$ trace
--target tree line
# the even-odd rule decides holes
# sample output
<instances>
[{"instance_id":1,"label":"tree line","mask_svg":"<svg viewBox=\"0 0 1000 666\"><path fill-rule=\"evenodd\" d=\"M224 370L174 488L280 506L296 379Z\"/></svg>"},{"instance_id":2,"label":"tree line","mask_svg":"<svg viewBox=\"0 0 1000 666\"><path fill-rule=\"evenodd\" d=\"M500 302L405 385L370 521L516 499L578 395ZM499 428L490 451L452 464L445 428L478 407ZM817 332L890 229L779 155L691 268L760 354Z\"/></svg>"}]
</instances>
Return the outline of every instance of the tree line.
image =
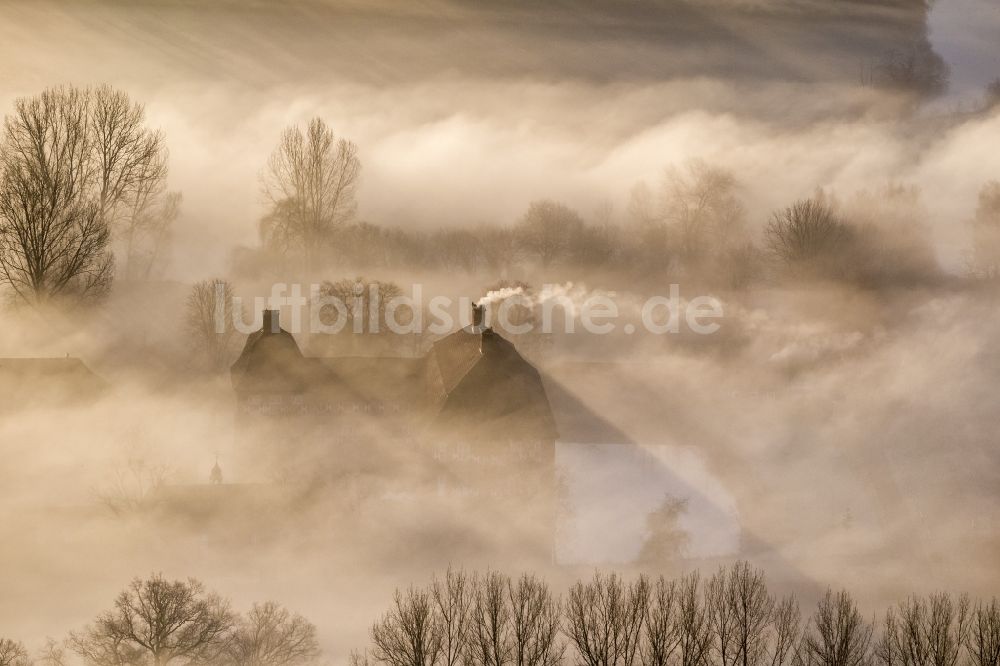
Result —
<instances>
[{"instance_id":1,"label":"tree line","mask_svg":"<svg viewBox=\"0 0 1000 666\"><path fill-rule=\"evenodd\" d=\"M427 666L553 666L564 664L591 666L1000 666L1000 604L996 599L972 602L969 597L943 593L910 597L887 610L880 619L865 617L848 591L828 589L806 617L794 596L777 597L769 591L764 572L740 561L704 579L697 571L677 579L638 577L629 580L614 573L597 573L589 580L577 582L561 597L541 578L527 573L515 578L498 572L478 574L452 569L426 586L397 590L391 608L371 626L369 648L352 654L352 665Z\"/></svg>"},{"instance_id":2,"label":"tree line","mask_svg":"<svg viewBox=\"0 0 1000 666\"><path fill-rule=\"evenodd\" d=\"M654 188L642 182L633 189L625 215L616 216L610 205L601 206L587 219L565 203L545 199L532 202L522 216L511 225L485 224L425 230L377 225L356 219L354 206L343 203L343 196L351 196L360 169L353 144L335 141L331 129L314 119L305 135L291 129L273 156L265 190L272 203L260 226L261 247L233 254L236 274L285 273L298 270L359 269L439 270L499 276L532 272L551 275L567 269L700 282L736 290L757 284L808 279L843 281L866 287L909 285L933 282L942 276L930 240L919 189L895 183L857 193L844 201L823 190L775 211L761 231L752 230L739 179L730 170L698 161L666 170ZM977 216L977 226L1000 230L1000 217ZM330 183L326 197L318 197L310 190L314 183ZM977 243L977 256L983 255L988 243ZM982 189L986 198L994 184Z\"/></svg>"},{"instance_id":3,"label":"tree line","mask_svg":"<svg viewBox=\"0 0 1000 666\"><path fill-rule=\"evenodd\" d=\"M588 580L577 580L563 596L537 575L525 573L515 577L494 571L478 574L452 568L426 586L397 590L390 608L369 628L370 646L350 656L351 666L506 666L973 666L1000 666L1000 602L941 592L924 596L914 595L888 608L881 616L866 617L848 591L828 589L806 616L794 595L778 597L769 590L764 571L740 561L706 577L695 571L676 579L597 572ZM0 637L0 666L64 666L74 663L102 666L216 665L221 666L291 666L314 663L321 655L314 624L274 602L254 604L245 615L233 611L229 602L194 579L170 580L156 574L132 581L116 598L111 608L62 641L51 640L34 656L18 641Z\"/></svg>"},{"instance_id":4,"label":"tree line","mask_svg":"<svg viewBox=\"0 0 1000 666\"><path fill-rule=\"evenodd\" d=\"M726 168L697 161L666 169L652 186L639 182L621 216L608 203L586 217L562 202L545 199L532 202L522 216L508 224L487 224L426 230L370 224L358 217L357 194L362 172L358 146L335 133L320 117L305 125L285 128L262 173L260 187L266 209L258 224L259 246L233 252L235 273L287 273L386 268L461 271L505 276L528 269L549 273L565 268L700 281L727 288L744 288L759 282L819 278L876 287L932 281L940 277L917 188L892 183L842 200L822 191L775 211L763 227L752 230L739 177ZM0 135L0 280L18 301L32 303L51 301L87 302L107 295L115 277L149 279L164 262L171 225L179 215L180 193L167 191L168 153L163 133L146 126L144 107L122 91L103 85L92 88L56 87L16 101ZM973 225L974 246L969 258L969 275L993 277L1000 263L998 182L984 185Z\"/></svg>"},{"instance_id":5,"label":"tree line","mask_svg":"<svg viewBox=\"0 0 1000 666\"><path fill-rule=\"evenodd\" d=\"M273 602L255 603L245 615L234 612L227 600L208 590L197 579L169 580L157 573L145 579L136 578L118 595L110 609L97 616L92 622L63 641L50 640L35 657L22 644L9 638L0 638L0 666L64 666L77 662L95 666L158 666L177 665L254 666L293 666L315 662L320 655L315 626L303 617Z\"/></svg>"}]
</instances>

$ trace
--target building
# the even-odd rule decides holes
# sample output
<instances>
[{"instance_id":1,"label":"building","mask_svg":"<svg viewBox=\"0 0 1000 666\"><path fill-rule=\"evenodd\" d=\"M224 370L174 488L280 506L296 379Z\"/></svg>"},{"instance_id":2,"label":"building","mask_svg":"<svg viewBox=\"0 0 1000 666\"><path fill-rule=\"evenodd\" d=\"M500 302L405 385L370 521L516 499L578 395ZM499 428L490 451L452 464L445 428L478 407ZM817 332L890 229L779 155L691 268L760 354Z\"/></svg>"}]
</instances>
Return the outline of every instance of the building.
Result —
<instances>
[{"instance_id":1,"label":"building","mask_svg":"<svg viewBox=\"0 0 1000 666\"><path fill-rule=\"evenodd\" d=\"M106 382L91 371L78 357L0 358L0 409L20 409L33 406L49 407L53 405L63 405L94 399L102 394L107 387Z\"/></svg>"},{"instance_id":2,"label":"building","mask_svg":"<svg viewBox=\"0 0 1000 666\"><path fill-rule=\"evenodd\" d=\"M265 311L262 329L250 335L230 372L237 402L237 469L244 478L298 483L307 488L336 486L354 488L356 494L419 498L419 502L446 504L466 515L472 509L490 520L515 520L545 538L550 551L555 508L555 444L559 434L540 372L519 354L512 343L484 324L479 310L474 323L435 342L424 356L411 358L355 357L322 358L305 356L292 335L280 327L278 311Z\"/></svg>"}]
</instances>

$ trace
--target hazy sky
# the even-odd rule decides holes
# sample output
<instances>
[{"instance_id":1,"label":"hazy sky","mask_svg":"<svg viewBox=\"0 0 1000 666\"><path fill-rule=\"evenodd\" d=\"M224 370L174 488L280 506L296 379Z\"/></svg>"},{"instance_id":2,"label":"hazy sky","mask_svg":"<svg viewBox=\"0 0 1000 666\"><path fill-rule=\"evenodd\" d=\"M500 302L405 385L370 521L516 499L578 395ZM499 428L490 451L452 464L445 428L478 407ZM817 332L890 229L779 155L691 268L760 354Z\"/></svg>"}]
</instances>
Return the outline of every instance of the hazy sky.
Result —
<instances>
[{"instance_id":1,"label":"hazy sky","mask_svg":"<svg viewBox=\"0 0 1000 666\"><path fill-rule=\"evenodd\" d=\"M980 185L1000 168L989 154L966 160L966 147L977 153L979 126L937 130L893 125L870 115L878 96L858 86L858 69L891 48L903 48L924 38L921 10L886 9L878 3L754 2L571 2L482 4L460 1L429 0L421 3L303 2L277 5L266 3L117 3L0 2L0 107L52 84L111 82L146 104L151 124L164 129L171 152L171 186L184 192L183 214L177 226L174 277L223 271L233 244L254 244L261 207L257 177L282 128L321 114L336 131L358 143L363 164L360 217L379 224L410 226L514 222L533 198L560 198L586 216L607 201L623 216L631 188L640 180L657 181L665 167L698 157L728 166L744 181L755 224L762 224L773 208L825 186L846 195L880 181L909 180L924 187L944 261L957 266L965 244L963 225ZM997 68L998 8L989 0L938 0L932 15L933 44L953 63L958 98L970 100Z\"/></svg>"},{"instance_id":2,"label":"hazy sky","mask_svg":"<svg viewBox=\"0 0 1000 666\"><path fill-rule=\"evenodd\" d=\"M932 9L929 20L930 38L935 48L952 67L951 96L966 99L972 94L978 94L986 84L1000 76L1000 49L996 48L1000 40L1000 4L992 0L939 0Z\"/></svg>"}]
</instances>

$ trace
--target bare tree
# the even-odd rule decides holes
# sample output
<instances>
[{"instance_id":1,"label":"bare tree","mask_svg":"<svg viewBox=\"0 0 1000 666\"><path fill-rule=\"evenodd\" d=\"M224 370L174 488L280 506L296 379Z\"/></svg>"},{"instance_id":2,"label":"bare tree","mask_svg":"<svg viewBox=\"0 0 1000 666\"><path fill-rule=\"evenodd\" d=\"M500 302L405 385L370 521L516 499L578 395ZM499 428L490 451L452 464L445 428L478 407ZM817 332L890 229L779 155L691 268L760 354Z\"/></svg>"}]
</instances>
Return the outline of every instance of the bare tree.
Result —
<instances>
[{"instance_id":1,"label":"bare tree","mask_svg":"<svg viewBox=\"0 0 1000 666\"><path fill-rule=\"evenodd\" d=\"M598 207L592 223L583 225L571 239L570 257L575 265L586 268L607 266L613 263L620 257L623 247L622 228L613 222L611 209L607 206Z\"/></svg>"},{"instance_id":2,"label":"bare tree","mask_svg":"<svg viewBox=\"0 0 1000 666\"><path fill-rule=\"evenodd\" d=\"M699 574L694 572L682 578L678 584L678 600L677 623L679 638L679 666L705 666L709 662L713 636L712 630L713 622L711 606L704 598Z\"/></svg>"},{"instance_id":3,"label":"bare tree","mask_svg":"<svg viewBox=\"0 0 1000 666\"><path fill-rule=\"evenodd\" d=\"M767 631L772 619L774 602L768 593L763 571L751 568L747 562L738 562L728 570L722 569L708 584L708 598L711 605L716 651L723 666L759 666L767 656Z\"/></svg>"},{"instance_id":4,"label":"bare tree","mask_svg":"<svg viewBox=\"0 0 1000 666\"><path fill-rule=\"evenodd\" d=\"M434 603L429 593L411 587L405 595L397 590L394 601L394 608L372 626L371 635L374 646L373 657L377 662L394 666L431 666L438 661L442 648L441 628L435 613Z\"/></svg>"},{"instance_id":5,"label":"bare tree","mask_svg":"<svg viewBox=\"0 0 1000 666\"><path fill-rule=\"evenodd\" d=\"M509 581L506 576L498 572L489 572L478 582L472 616L467 662L479 666L502 666L510 663L513 653L512 611L507 596Z\"/></svg>"},{"instance_id":6,"label":"bare tree","mask_svg":"<svg viewBox=\"0 0 1000 666\"><path fill-rule=\"evenodd\" d=\"M144 649L131 642L120 632L103 632L89 627L85 629L86 635L71 634L69 641L71 649L89 666L144 666L150 662L148 654Z\"/></svg>"},{"instance_id":7,"label":"bare tree","mask_svg":"<svg viewBox=\"0 0 1000 666\"><path fill-rule=\"evenodd\" d=\"M623 242L632 263L637 259L643 270L676 267L687 274L741 287L754 276L754 254L746 250L750 241L745 222L745 209L741 199L741 186L732 172L699 160L692 160L681 166L666 169L655 194L645 183L638 183L632 190L628 213L634 225Z\"/></svg>"},{"instance_id":8,"label":"bare tree","mask_svg":"<svg viewBox=\"0 0 1000 666\"><path fill-rule=\"evenodd\" d=\"M93 139L97 196L101 218L116 234L122 244L123 271L126 277L147 277L160 252L167 228L178 215L180 194L166 192L167 156L163 133L145 128L145 111L142 105L133 102L125 93L103 84L90 92L90 122Z\"/></svg>"},{"instance_id":9,"label":"bare tree","mask_svg":"<svg viewBox=\"0 0 1000 666\"><path fill-rule=\"evenodd\" d=\"M167 466L159 463L151 463L141 456L130 455L125 464L117 467L113 470L111 479L105 487L100 488L97 494L102 504L118 517L139 514L149 508L157 490L161 488L166 481L170 471Z\"/></svg>"},{"instance_id":10,"label":"bare tree","mask_svg":"<svg viewBox=\"0 0 1000 666\"><path fill-rule=\"evenodd\" d=\"M883 626L883 633L873 647L873 655L876 662L885 666L902 666L904 659L902 652L903 647L901 639L902 630L895 610L891 608L886 611Z\"/></svg>"},{"instance_id":11,"label":"bare tree","mask_svg":"<svg viewBox=\"0 0 1000 666\"><path fill-rule=\"evenodd\" d=\"M81 632L71 634L70 642L73 650L88 663L98 665L150 663L160 666L172 663L187 664L203 663L217 659L225 648L227 639L235 624L235 617L229 609L228 603L213 593L207 593L201 583L193 579L185 581L168 581L158 573L145 580L136 578L118 597L112 609L102 614Z\"/></svg>"},{"instance_id":12,"label":"bare tree","mask_svg":"<svg viewBox=\"0 0 1000 666\"><path fill-rule=\"evenodd\" d=\"M110 288L113 272L113 259L109 250L110 232L94 192L93 138L89 122L89 94L74 88L52 88L32 98L17 99L13 115L6 118L0 161L0 275L21 301L35 303L61 297L88 299L103 296Z\"/></svg>"},{"instance_id":13,"label":"bare tree","mask_svg":"<svg viewBox=\"0 0 1000 666\"><path fill-rule=\"evenodd\" d=\"M331 129L319 118L313 118L308 124L304 134L298 127L289 127L283 132L277 147L271 156L263 180L263 193L271 208L261 229L263 243L300 254L304 258L307 271L313 269L320 251L331 243L334 230L350 221L356 210L355 196L360 174L360 162L355 144L344 139L336 139Z\"/></svg>"},{"instance_id":14,"label":"bare tree","mask_svg":"<svg viewBox=\"0 0 1000 666\"><path fill-rule=\"evenodd\" d=\"M804 666L864 666L869 663L871 652L871 642L873 630L871 624L865 621L852 598L847 591L834 592L828 589L818 605L809 627L805 630L800 656Z\"/></svg>"},{"instance_id":15,"label":"bare tree","mask_svg":"<svg viewBox=\"0 0 1000 666\"><path fill-rule=\"evenodd\" d=\"M1000 276L1000 181L991 181L983 186L979 192L978 203L972 226L973 238L973 247L971 272L977 277L992 279Z\"/></svg>"},{"instance_id":16,"label":"bare tree","mask_svg":"<svg viewBox=\"0 0 1000 666\"><path fill-rule=\"evenodd\" d=\"M769 654L768 662L769 666L788 666L796 662L801 639L801 616L798 603L793 596L789 596L775 603L770 629Z\"/></svg>"},{"instance_id":17,"label":"bare tree","mask_svg":"<svg viewBox=\"0 0 1000 666\"><path fill-rule=\"evenodd\" d=\"M221 279L200 281L192 287L187 299L185 322L187 331L203 354L208 366L216 371L225 369L232 360L235 350L235 344L238 338L234 323L234 290L231 284Z\"/></svg>"},{"instance_id":18,"label":"bare tree","mask_svg":"<svg viewBox=\"0 0 1000 666\"><path fill-rule=\"evenodd\" d=\"M401 288L393 282L369 280L360 276L354 279L344 279L336 282L324 281L319 288L319 296L323 299L334 299L343 306L344 311L335 310L335 306L329 304L321 305L319 313L322 322L327 325L334 325L338 317L344 316L344 326L339 331L347 333L390 333L387 318L387 305L393 299L402 294ZM404 324L405 317L404 313L398 313L395 319Z\"/></svg>"},{"instance_id":19,"label":"bare tree","mask_svg":"<svg viewBox=\"0 0 1000 666\"><path fill-rule=\"evenodd\" d=\"M926 598L912 597L887 612L882 634L875 646L874 653L877 660L886 666L955 666L967 640L970 629L970 604L967 597L959 597L957 601L947 594L941 593Z\"/></svg>"},{"instance_id":20,"label":"bare tree","mask_svg":"<svg viewBox=\"0 0 1000 666\"><path fill-rule=\"evenodd\" d=\"M641 577L629 584L624 583L616 574L603 575L597 572L589 583L578 582L571 588L566 608L566 632L576 649L580 660L588 666L632 666L638 653L650 598L650 588L647 578Z\"/></svg>"},{"instance_id":21,"label":"bare tree","mask_svg":"<svg viewBox=\"0 0 1000 666\"><path fill-rule=\"evenodd\" d=\"M978 602L972 614L969 634L967 641L969 653L973 666L1000 666L1000 603L995 597L988 602Z\"/></svg>"},{"instance_id":22,"label":"bare tree","mask_svg":"<svg viewBox=\"0 0 1000 666\"><path fill-rule=\"evenodd\" d=\"M735 598L731 596L735 591L733 587L729 585L728 574L726 568L720 568L718 572L709 579L705 591L705 600L709 610L715 662L722 666L736 666L738 649L736 634L736 619L734 615L736 608Z\"/></svg>"},{"instance_id":23,"label":"bare tree","mask_svg":"<svg viewBox=\"0 0 1000 666\"><path fill-rule=\"evenodd\" d=\"M372 660L367 651L360 652L352 651L349 656L349 661L348 659L349 666L372 666L374 662Z\"/></svg>"},{"instance_id":24,"label":"bare tree","mask_svg":"<svg viewBox=\"0 0 1000 666\"><path fill-rule=\"evenodd\" d=\"M470 273L475 271L480 254L480 242L478 237L473 231L459 228L445 228L432 231L429 236L429 243L435 258L435 264L445 271L462 271Z\"/></svg>"},{"instance_id":25,"label":"bare tree","mask_svg":"<svg viewBox=\"0 0 1000 666\"><path fill-rule=\"evenodd\" d=\"M561 615L560 602L553 598L547 584L532 575L524 574L515 582L508 580L508 596L510 607L512 650L511 663L517 666L555 666L561 662L566 646L559 638Z\"/></svg>"},{"instance_id":26,"label":"bare tree","mask_svg":"<svg viewBox=\"0 0 1000 666\"><path fill-rule=\"evenodd\" d=\"M177 192L166 192L158 181L147 181L136 193L129 215L118 229L119 242L122 246L122 253L125 259L124 277L134 279L148 279L157 271L161 269L166 257L166 251L173 222L179 217L180 211L181 195Z\"/></svg>"},{"instance_id":27,"label":"bare tree","mask_svg":"<svg viewBox=\"0 0 1000 666\"><path fill-rule=\"evenodd\" d=\"M548 200L532 202L528 210L515 230L520 246L525 254L538 260L542 267L546 267L566 256L574 238L584 229L583 219L574 211L563 204Z\"/></svg>"},{"instance_id":28,"label":"bare tree","mask_svg":"<svg viewBox=\"0 0 1000 666\"><path fill-rule=\"evenodd\" d=\"M46 643L40 651L36 662L44 666L67 666L68 662L66 658L65 641L57 641L51 637L46 639Z\"/></svg>"},{"instance_id":29,"label":"bare tree","mask_svg":"<svg viewBox=\"0 0 1000 666\"><path fill-rule=\"evenodd\" d=\"M870 286L906 283L918 283L937 276L940 272L930 237L926 211L921 200L921 193L919 187L890 182L876 189L859 191L844 207L844 218L850 221L853 237L849 255L844 257L845 266L855 280Z\"/></svg>"},{"instance_id":30,"label":"bare tree","mask_svg":"<svg viewBox=\"0 0 1000 666\"><path fill-rule=\"evenodd\" d=\"M7 638L0 638L0 666L30 666L31 662L27 651L21 643Z\"/></svg>"},{"instance_id":31,"label":"bare tree","mask_svg":"<svg viewBox=\"0 0 1000 666\"><path fill-rule=\"evenodd\" d=\"M227 644L225 661L237 666L292 666L313 662L320 653L315 626L301 615L293 614L273 601L254 605L246 616L239 622Z\"/></svg>"},{"instance_id":32,"label":"bare tree","mask_svg":"<svg viewBox=\"0 0 1000 666\"><path fill-rule=\"evenodd\" d=\"M739 185L734 175L725 169L712 166L703 161L695 160L681 168L671 168L666 171L661 196L662 215L666 222L676 229L681 259L688 269L695 270L704 262L710 253L721 252L725 248L744 239L744 208L739 196Z\"/></svg>"},{"instance_id":33,"label":"bare tree","mask_svg":"<svg viewBox=\"0 0 1000 666\"><path fill-rule=\"evenodd\" d=\"M459 666L464 658L469 638L470 624L470 617L474 600L476 581L461 570L456 570L449 567L443 580L434 577L431 586L431 594L440 624L441 646L441 656L444 666Z\"/></svg>"},{"instance_id":34,"label":"bare tree","mask_svg":"<svg viewBox=\"0 0 1000 666\"><path fill-rule=\"evenodd\" d=\"M640 662L646 666L665 666L670 663L681 642L681 626L678 620L679 610L679 591L676 581L667 581L661 575L652 586L640 647Z\"/></svg>"},{"instance_id":35,"label":"bare tree","mask_svg":"<svg viewBox=\"0 0 1000 666\"><path fill-rule=\"evenodd\" d=\"M826 275L842 269L841 263L850 238L850 229L836 214L832 206L821 197L816 197L800 201L774 214L765 231L766 246L774 258L786 269L814 271Z\"/></svg>"},{"instance_id":36,"label":"bare tree","mask_svg":"<svg viewBox=\"0 0 1000 666\"><path fill-rule=\"evenodd\" d=\"M479 242L479 251L485 264L491 271L505 274L517 261L520 256L520 244L515 230L509 227L481 226L476 232Z\"/></svg>"},{"instance_id":37,"label":"bare tree","mask_svg":"<svg viewBox=\"0 0 1000 666\"><path fill-rule=\"evenodd\" d=\"M661 211L658 211L653 192L645 181L640 181L631 189L627 209L628 216L632 223L638 226L649 225L663 221Z\"/></svg>"},{"instance_id":38,"label":"bare tree","mask_svg":"<svg viewBox=\"0 0 1000 666\"><path fill-rule=\"evenodd\" d=\"M131 101L125 93L104 85L91 90L68 87L51 88L34 97L16 100L14 113L6 119L0 170L0 273L21 301L36 302L63 296L79 299L100 297L109 289L113 273L111 245L117 240L126 277L147 277L161 255L168 228L178 213L179 194L166 192L167 154L162 133L146 129L144 107Z\"/></svg>"}]
</instances>

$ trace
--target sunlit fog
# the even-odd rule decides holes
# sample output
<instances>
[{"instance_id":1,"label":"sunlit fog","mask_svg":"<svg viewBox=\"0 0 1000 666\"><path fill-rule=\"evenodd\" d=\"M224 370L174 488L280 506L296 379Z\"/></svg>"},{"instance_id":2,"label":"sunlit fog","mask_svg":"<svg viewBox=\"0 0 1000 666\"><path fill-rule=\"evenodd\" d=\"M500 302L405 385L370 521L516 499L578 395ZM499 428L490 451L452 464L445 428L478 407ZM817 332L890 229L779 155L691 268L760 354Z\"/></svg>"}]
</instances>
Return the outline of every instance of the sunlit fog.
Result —
<instances>
[{"instance_id":1,"label":"sunlit fog","mask_svg":"<svg viewBox=\"0 0 1000 666\"><path fill-rule=\"evenodd\" d=\"M405 0L0 1L0 666L388 664L392 666L1000 666L1000 390L1000 5L994 0Z\"/></svg>"}]
</instances>

